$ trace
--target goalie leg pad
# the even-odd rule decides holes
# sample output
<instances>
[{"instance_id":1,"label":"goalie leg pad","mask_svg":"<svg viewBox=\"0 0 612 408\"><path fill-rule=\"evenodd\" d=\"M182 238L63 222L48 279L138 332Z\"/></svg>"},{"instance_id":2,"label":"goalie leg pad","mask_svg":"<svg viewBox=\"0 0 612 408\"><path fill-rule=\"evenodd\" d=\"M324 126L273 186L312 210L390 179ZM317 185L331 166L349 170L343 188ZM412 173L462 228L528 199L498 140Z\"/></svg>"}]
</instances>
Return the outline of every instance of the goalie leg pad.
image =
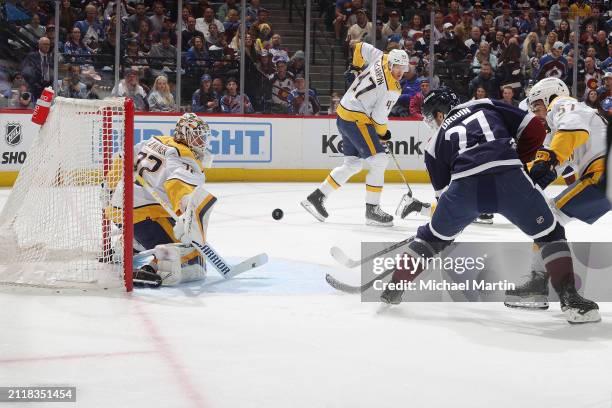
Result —
<instances>
[{"instance_id":1,"label":"goalie leg pad","mask_svg":"<svg viewBox=\"0 0 612 408\"><path fill-rule=\"evenodd\" d=\"M192 281L203 280L206 276L206 267L205 260L200 257L199 252L191 246L182 244L166 244L164 245L158 245L155 249L155 255L157 263L158 274L162 277L162 285L167 286L171 286Z\"/></svg>"}]
</instances>

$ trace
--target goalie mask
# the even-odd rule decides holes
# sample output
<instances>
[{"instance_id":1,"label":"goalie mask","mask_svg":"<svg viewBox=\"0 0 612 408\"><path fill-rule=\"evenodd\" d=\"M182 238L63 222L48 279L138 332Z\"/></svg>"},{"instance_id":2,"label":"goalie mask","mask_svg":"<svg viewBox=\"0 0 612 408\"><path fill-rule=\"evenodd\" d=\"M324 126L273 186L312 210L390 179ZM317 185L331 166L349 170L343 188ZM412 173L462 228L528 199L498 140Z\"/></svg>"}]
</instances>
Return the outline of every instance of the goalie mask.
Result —
<instances>
[{"instance_id":1,"label":"goalie mask","mask_svg":"<svg viewBox=\"0 0 612 408\"><path fill-rule=\"evenodd\" d=\"M211 130L209 125L199 117L193 113L185 113L177 121L174 134L174 141L187 145L194 153L197 159L204 162L208 157L212 157L210 153L207 150L209 138L211 137Z\"/></svg>"}]
</instances>

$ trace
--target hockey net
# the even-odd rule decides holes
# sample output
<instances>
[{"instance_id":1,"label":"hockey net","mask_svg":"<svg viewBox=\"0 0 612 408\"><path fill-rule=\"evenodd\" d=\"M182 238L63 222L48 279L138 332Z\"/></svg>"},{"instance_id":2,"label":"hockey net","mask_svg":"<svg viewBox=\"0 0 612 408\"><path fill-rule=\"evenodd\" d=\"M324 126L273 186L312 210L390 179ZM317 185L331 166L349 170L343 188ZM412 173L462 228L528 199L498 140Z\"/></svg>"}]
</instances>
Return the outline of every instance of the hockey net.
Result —
<instances>
[{"instance_id":1,"label":"hockey net","mask_svg":"<svg viewBox=\"0 0 612 408\"><path fill-rule=\"evenodd\" d=\"M133 114L132 101L121 98L98 101L56 97L47 119L34 140L9 197L0 214L0 285L30 286L56 288L99 289L123 288L130 291L132 287L132 224Z\"/></svg>"}]
</instances>

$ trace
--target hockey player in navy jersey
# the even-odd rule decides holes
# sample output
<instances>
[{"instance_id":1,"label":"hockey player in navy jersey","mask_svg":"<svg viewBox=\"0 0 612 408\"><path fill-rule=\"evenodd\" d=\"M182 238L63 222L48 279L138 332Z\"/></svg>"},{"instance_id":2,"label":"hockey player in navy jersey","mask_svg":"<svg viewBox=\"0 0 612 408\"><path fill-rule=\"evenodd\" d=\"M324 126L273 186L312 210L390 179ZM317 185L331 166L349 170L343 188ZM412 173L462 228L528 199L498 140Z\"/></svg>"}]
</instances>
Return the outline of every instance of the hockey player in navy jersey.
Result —
<instances>
[{"instance_id":1,"label":"hockey player in navy jersey","mask_svg":"<svg viewBox=\"0 0 612 408\"><path fill-rule=\"evenodd\" d=\"M430 93L424 101L422 109L424 120L435 131L425 151L425 163L439 202L430 222L418 228L417 234L408 245L407 256L414 258L433 258L445 248L481 213L498 213L503 215L538 244L546 270L550 273L552 284L559 295L562 309L569 323L600 321L600 317L597 304L580 296L576 291L571 253L565 238L565 231L549 207L545 197L524 170L524 164L532 159L545 138L545 129L542 123L534 114L494 100L482 99L460 104L457 97L450 89L442 88ZM398 265L392 276L391 281L381 296L383 303L400 304L406 283L414 280L422 271L423 262L414 261Z\"/></svg>"}]
</instances>

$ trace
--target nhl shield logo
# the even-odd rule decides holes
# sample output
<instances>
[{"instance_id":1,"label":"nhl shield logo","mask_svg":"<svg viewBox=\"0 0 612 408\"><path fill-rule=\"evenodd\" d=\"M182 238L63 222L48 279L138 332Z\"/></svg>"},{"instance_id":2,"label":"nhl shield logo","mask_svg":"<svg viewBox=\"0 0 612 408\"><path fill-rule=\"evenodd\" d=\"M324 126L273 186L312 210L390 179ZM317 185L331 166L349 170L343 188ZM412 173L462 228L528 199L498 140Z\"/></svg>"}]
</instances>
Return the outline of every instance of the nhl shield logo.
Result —
<instances>
[{"instance_id":1,"label":"nhl shield logo","mask_svg":"<svg viewBox=\"0 0 612 408\"><path fill-rule=\"evenodd\" d=\"M21 143L22 139L22 127L20 123L7 123L6 127L5 138L6 141L9 146L15 146Z\"/></svg>"}]
</instances>

